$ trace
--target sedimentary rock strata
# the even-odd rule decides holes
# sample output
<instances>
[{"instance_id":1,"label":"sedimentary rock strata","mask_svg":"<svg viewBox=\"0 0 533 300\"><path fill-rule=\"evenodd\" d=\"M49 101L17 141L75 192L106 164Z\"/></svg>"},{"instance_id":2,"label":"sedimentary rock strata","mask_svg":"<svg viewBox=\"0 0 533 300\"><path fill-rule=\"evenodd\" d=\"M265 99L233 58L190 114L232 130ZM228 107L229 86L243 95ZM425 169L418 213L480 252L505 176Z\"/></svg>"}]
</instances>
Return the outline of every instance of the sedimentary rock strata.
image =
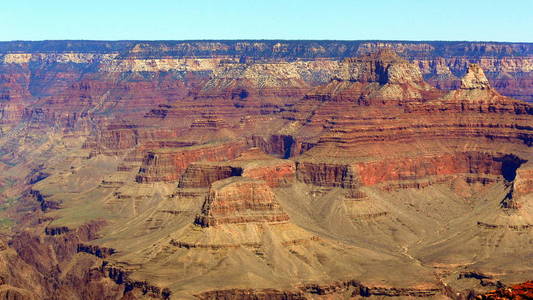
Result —
<instances>
[{"instance_id":1,"label":"sedimentary rock strata","mask_svg":"<svg viewBox=\"0 0 533 300\"><path fill-rule=\"evenodd\" d=\"M283 222L289 219L288 215L281 209L275 198L275 194L271 190L265 182L241 177L234 177L213 183L203 205L201 213L195 220L197 224L204 227L215 226L223 224L233 224L253 222Z\"/></svg>"},{"instance_id":2,"label":"sedimentary rock strata","mask_svg":"<svg viewBox=\"0 0 533 300\"><path fill-rule=\"evenodd\" d=\"M510 96L531 100L532 45L511 43L286 41L96 42L0 43L0 170L0 262L0 291L5 297L71 299L127 299L162 298L301 299L354 297L462 297L530 279L533 271L526 261L531 260L533 175L533 105Z\"/></svg>"},{"instance_id":3,"label":"sedimentary rock strata","mask_svg":"<svg viewBox=\"0 0 533 300\"><path fill-rule=\"evenodd\" d=\"M136 178L137 182L143 182L147 183L157 181L174 181L179 179L190 163L202 160L213 161L220 161L234 158L238 156L241 152L245 150L245 146L243 142L228 142L219 144L194 146L187 148L164 148L148 152L144 158L139 173Z\"/></svg>"},{"instance_id":4,"label":"sedimentary rock strata","mask_svg":"<svg viewBox=\"0 0 533 300\"><path fill-rule=\"evenodd\" d=\"M183 174L181 178L178 186L182 188L194 188L209 187L212 182L234 176L239 176L261 180L265 181L268 186L273 187L289 186L295 180L295 167L294 162L273 157L265 154L258 148L253 148L244 152L234 160L215 162L199 162L190 165Z\"/></svg>"}]
</instances>

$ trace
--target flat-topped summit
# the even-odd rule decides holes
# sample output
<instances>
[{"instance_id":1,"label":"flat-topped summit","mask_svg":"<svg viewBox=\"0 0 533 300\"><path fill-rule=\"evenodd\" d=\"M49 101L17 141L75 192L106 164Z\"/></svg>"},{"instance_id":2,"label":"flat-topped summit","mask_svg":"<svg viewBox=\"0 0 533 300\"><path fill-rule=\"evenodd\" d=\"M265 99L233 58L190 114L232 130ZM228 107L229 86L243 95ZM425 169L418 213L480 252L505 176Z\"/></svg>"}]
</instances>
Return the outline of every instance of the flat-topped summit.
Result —
<instances>
[{"instance_id":1,"label":"flat-topped summit","mask_svg":"<svg viewBox=\"0 0 533 300\"><path fill-rule=\"evenodd\" d=\"M195 223L203 227L217 226L223 224L229 224L257 222L287 222L289 218L279 205L274 194L268 185L263 181L241 177L232 177L227 179L221 180L213 183L203 205L201 214L197 217Z\"/></svg>"},{"instance_id":2,"label":"flat-topped summit","mask_svg":"<svg viewBox=\"0 0 533 300\"><path fill-rule=\"evenodd\" d=\"M394 51L390 49L382 49L374 53L345 59L340 66L339 79L360 82L377 82L381 84L393 83L419 82L423 81L422 73L417 65L413 64L401 57Z\"/></svg>"}]
</instances>

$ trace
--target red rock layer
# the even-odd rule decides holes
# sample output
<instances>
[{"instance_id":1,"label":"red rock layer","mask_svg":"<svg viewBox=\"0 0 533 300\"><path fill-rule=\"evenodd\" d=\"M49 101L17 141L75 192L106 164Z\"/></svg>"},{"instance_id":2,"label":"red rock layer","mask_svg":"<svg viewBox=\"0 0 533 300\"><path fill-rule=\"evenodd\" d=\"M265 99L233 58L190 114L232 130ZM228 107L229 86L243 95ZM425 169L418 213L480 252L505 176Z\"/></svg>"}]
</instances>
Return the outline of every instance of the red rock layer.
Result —
<instances>
[{"instance_id":1,"label":"red rock layer","mask_svg":"<svg viewBox=\"0 0 533 300\"><path fill-rule=\"evenodd\" d=\"M198 163L196 164L191 164L186 170L182 176L178 185L178 187L183 188L190 188L209 187L212 183L216 181L234 176L240 176L242 173L242 169L238 167L235 167L227 165L217 165L205 164Z\"/></svg>"},{"instance_id":2,"label":"red rock layer","mask_svg":"<svg viewBox=\"0 0 533 300\"><path fill-rule=\"evenodd\" d=\"M501 288L497 290L493 291L477 296L476 299L485 300L522 300L533 299L533 281L529 281L524 283L511 286L512 287Z\"/></svg>"},{"instance_id":3,"label":"red rock layer","mask_svg":"<svg viewBox=\"0 0 533 300\"><path fill-rule=\"evenodd\" d=\"M262 181L240 177L234 177L219 181L212 184L208 195L205 200L201 213L196 219L195 223L203 227L208 227L226 224L234 224L256 222L284 222L289 220L288 214L284 213L276 199L275 195L267 184Z\"/></svg>"},{"instance_id":4,"label":"red rock layer","mask_svg":"<svg viewBox=\"0 0 533 300\"><path fill-rule=\"evenodd\" d=\"M268 186L273 187L277 187L288 186L294 181L295 177L295 164L291 161L287 161L278 160L270 162L265 162L264 164L260 164L256 166L249 166L245 167L242 176L244 177L256 179L265 181Z\"/></svg>"},{"instance_id":5,"label":"red rock layer","mask_svg":"<svg viewBox=\"0 0 533 300\"><path fill-rule=\"evenodd\" d=\"M331 186L347 188L354 188L358 186L359 182L355 173L352 167L348 165L331 163L316 163L312 162L298 161L296 165L297 172L296 173L297 179L305 183L321 186Z\"/></svg>"},{"instance_id":6,"label":"red rock layer","mask_svg":"<svg viewBox=\"0 0 533 300\"><path fill-rule=\"evenodd\" d=\"M208 187L215 181L235 176L241 176L265 181L268 186L275 187L287 186L293 182L295 178L295 165L293 161L274 158L261 152L258 148L254 148L242 153L236 160L217 162L203 162L191 164L180 179L179 187L186 188L191 188Z\"/></svg>"},{"instance_id":7,"label":"red rock layer","mask_svg":"<svg viewBox=\"0 0 533 300\"><path fill-rule=\"evenodd\" d=\"M204 116L203 118L195 120L191 125L191 128L201 128L216 129L227 128L228 124L223 120L215 116Z\"/></svg>"},{"instance_id":8,"label":"red rock layer","mask_svg":"<svg viewBox=\"0 0 533 300\"><path fill-rule=\"evenodd\" d=\"M247 138L247 142L251 147L255 147L260 148L263 152L274 155L284 158L288 158L297 155L301 154L310 149L315 145L308 142L303 141L296 137L289 135L272 135L268 137L253 135Z\"/></svg>"},{"instance_id":9,"label":"red rock layer","mask_svg":"<svg viewBox=\"0 0 533 300\"><path fill-rule=\"evenodd\" d=\"M218 161L227 160L235 158L246 149L245 143L241 141L229 142L209 145L210 144L185 148L170 148L151 151L144 158L142 165L136 178L136 182L145 183L163 181L175 181L179 179L189 165L194 162L203 160L210 161Z\"/></svg>"},{"instance_id":10,"label":"red rock layer","mask_svg":"<svg viewBox=\"0 0 533 300\"><path fill-rule=\"evenodd\" d=\"M125 74L117 73L108 73L100 74L92 74L93 78L85 78L78 82L80 74L73 74L76 78L69 79L64 86L47 86L46 95L33 105L26 118L36 118L37 111L42 111L41 120L45 122L65 122L69 118L75 118L91 116L95 119L105 119L112 110L115 119L126 118L139 118L156 105L165 104L174 99L183 97L188 89L184 81L177 81L170 77L156 78L160 74L155 74L153 78L145 78L137 74L130 74L128 78L121 78Z\"/></svg>"},{"instance_id":11,"label":"red rock layer","mask_svg":"<svg viewBox=\"0 0 533 300\"><path fill-rule=\"evenodd\" d=\"M357 84L374 90L368 94L368 103L362 103L355 98L335 99L336 89L327 92L332 97L321 99L305 98L292 109L293 119L305 122L306 127L322 131L316 146L299 159L297 165L297 177L301 181L318 185L351 188L361 185L368 185L401 180L417 180L425 177L458 174L499 175L510 181L505 170L506 166L513 165L515 169L531 158L526 149L533 143L533 128L531 124L533 116L533 105L501 96L492 89L482 70L476 65L471 65L468 72L461 81L461 88L444 95L433 94L433 98L424 98L423 93L418 93L419 87L408 84L396 89L397 95L386 92L392 83L371 82L369 86L368 81L380 80L380 76L392 77L385 67L381 76L379 68L369 67L364 59L363 66L353 82L340 80L349 85ZM401 94L423 95L421 99L407 102L392 102L384 106L380 101L375 102L373 97L386 95L392 99L402 99ZM489 150L486 146L494 141L515 145L501 153ZM404 63L393 60L390 65L401 64L399 74L414 72ZM471 151L465 152L460 150L465 143L474 143ZM378 66L385 60L379 56L373 58ZM354 69L361 62L355 61Z\"/></svg>"},{"instance_id":12,"label":"red rock layer","mask_svg":"<svg viewBox=\"0 0 533 300\"><path fill-rule=\"evenodd\" d=\"M432 157L404 158L394 161L384 161L364 163L360 163L355 165L356 172L359 176L360 183L364 185L371 185L388 181L405 180L411 180L436 175L467 174L483 174L502 175L504 163L504 157L495 157L489 153L468 152L464 153L452 153L440 155ZM517 168L520 164L517 161Z\"/></svg>"}]
</instances>

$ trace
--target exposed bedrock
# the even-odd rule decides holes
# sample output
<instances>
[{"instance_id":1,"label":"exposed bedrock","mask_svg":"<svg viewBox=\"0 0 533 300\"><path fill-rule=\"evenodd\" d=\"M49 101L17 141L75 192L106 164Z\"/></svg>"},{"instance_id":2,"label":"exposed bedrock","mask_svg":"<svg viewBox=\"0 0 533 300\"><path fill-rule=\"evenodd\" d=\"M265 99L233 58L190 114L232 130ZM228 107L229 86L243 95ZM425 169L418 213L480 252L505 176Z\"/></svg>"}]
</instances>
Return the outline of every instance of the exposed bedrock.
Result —
<instances>
[{"instance_id":1,"label":"exposed bedrock","mask_svg":"<svg viewBox=\"0 0 533 300\"><path fill-rule=\"evenodd\" d=\"M396 51L416 65L419 71L415 72L405 64L372 66L385 75L374 78L376 82L396 84L419 82L422 75L439 87L459 87L457 78L465 73L470 62L476 62L485 70L494 86L505 95L527 100L532 100L531 80L533 71L530 44L507 44L456 42L391 42L267 41L261 42L253 41L233 42L229 41L195 42L168 42L134 43L108 42L106 46L70 41L33 44L17 43L4 43L0 52L0 107L2 122L16 122L24 118L50 122L75 123L82 116L104 116L110 112L123 116L138 116L158 105L164 106L177 99L183 99L190 96L206 99L220 98L240 102L256 98L299 98L311 88L339 77L349 69L343 66L343 59L376 52L383 49ZM154 109L152 116L161 116L169 112L164 109ZM22 49L22 44L33 49Z\"/></svg>"},{"instance_id":2,"label":"exposed bedrock","mask_svg":"<svg viewBox=\"0 0 533 300\"><path fill-rule=\"evenodd\" d=\"M289 160L277 159L261 152L255 147L233 160L217 162L200 162L191 164L182 175L178 186L181 188L191 188L208 187L215 181L235 176L239 176L266 181L267 186L276 187L287 186L293 182L295 178L295 165L293 161Z\"/></svg>"},{"instance_id":3,"label":"exposed bedrock","mask_svg":"<svg viewBox=\"0 0 533 300\"><path fill-rule=\"evenodd\" d=\"M238 167L229 166L225 165L217 165L196 163L196 164L193 163L187 168L185 172L182 176L178 185L178 187L183 188L188 188L209 187L212 183L216 181L234 176L242 176L242 169Z\"/></svg>"},{"instance_id":4,"label":"exposed bedrock","mask_svg":"<svg viewBox=\"0 0 533 300\"><path fill-rule=\"evenodd\" d=\"M400 141L411 143L424 140L461 140L498 141L532 145L533 139L531 120L533 105L502 96L490 87L480 68L472 64L467 74L463 79L463 87L443 95L436 95L396 106L378 107L369 102L368 105L355 100L364 96L350 97L351 101L332 101L318 102L314 100L304 99L293 106L291 111L287 115L289 119L300 119L310 127L326 129L318 140L317 145L332 144L347 151L365 144L381 144L385 142ZM391 94L387 92L387 86L366 85L362 82L357 81L346 85L359 85L359 89L375 90L365 97L372 99L384 92L394 99L405 99L402 95L401 89ZM326 90L326 95L335 95L339 90ZM414 92L418 87L402 86Z\"/></svg>"},{"instance_id":5,"label":"exposed bedrock","mask_svg":"<svg viewBox=\"0 0 533 300\"><path fill-rule=\"evenodd\" d=\"M524 96L531 95L532 50L530 44L253 41L155 42L71 42L67 44L0 43L0 117L2 144L1 212L9 217L18 213L12 239L6 246L0 242L0 297L24 298L34 284L36 293L52 299L130 299L152 297L181 298L196 296L205 299L286 299L384 296L401 297L433 297L439 292L434 274L448 276L488 261L488 273L527 273L529 266L519 263L530 242L530 199L533 192L533 171L530 147L533 143L532 105L502 96L497 90ZM20 206L10 206L12 174L23 174L26 196ZM112 224L96 236L100 224L73 226L86 219L103 219ZM43 145L31 142L49 136L42 124L58 128ZM434 88L423 78L447 88L453 86L458 90L447 92ZM29 163L12 166L10 157L17 155ZM406 60L388 51L375 51L382 48L398 50ZM87 138L81 149L70 146L73 137L79 145ZM92 185L96 175L106 176ZM28 226L25 219L39 218ZM444 261L444 266L424 263ZM57 44L66 47L54 54ZM37 47L26 51L18 45ZM42 167L33 161L45 161Z\"/></svg>"},{"instance_id":6,"label":"exposed bedrock","mask_svg":"<svg viewBox=\"0 0 533 300\"><path fill-rule=\"evenodd\" d=\"M205 292L195 295L198 299L205 300L215 300L219 299L236 300L252 299L271 300L302 300L309 299L300 291L282 291L274 289L255 290L253 289L230 289L226 290L217 290Z\"/></svg>"},{"instance_id":7,"label":"exposed bedrock","mask_svg":"<svg viewBox=\"0 0 533 300\"><path fill-rule=\"evenodd\" d=\"M78 244L77 247L77 252L82 252L94 255L95 256L101 258L105 258L110 256L116 253L116 250L112 248L102 247L95 245Z\"/></svg>"},{"instance_id":8,"label":"exposed bedrock","mask_svg":"<svg viewBox=\"0 0 533 300\"><path fill-rule=\"evenodd\" d=\"M256 135L253 135L247 138L248 145L259 148L266 153L277 156L283 158L289 158L301 154L310 149L315 145L309 142L305 142L298 138L290 135L273 135L266 137Z\"/></svg>"},{"instance_id":9,"label":"exposed bedrock","mask_svg":"<svg viewBox=\"0 0 533 300\"><path fill-rule=\"evenodd\" d=\"M126 149L132 148L138 145L139 133L136 125L130 125L124 124L122 125L111 125L106 128L106 130L103 130L99 138L98 146L109 149L117 150Z\"/></svg>"},{"instance_id":10,"label":"exposed bedrock","mask_svg":"<svg viewBox=\"0 0 533 300\"><path fill-rule=\"evenodd\" d=\"M470 64L465 75L461 80L459 89L453 90L448 93L441 98L423 105L418 104L414 105L412 104L408 105L406 110L409 112L421 112L425 111L436 112L447 112L462 113L466 112L512 114L521 115L519 114L533 115L533 107L527 103L503 96L494 89L490 84L482 68L476 64Z\"/></svg>"},{"instance_id":11,"label":"exposed bedrock","mask_svg":"<svg viewBox=\"0 0 533 300\"><path fill-rule=\"evenodd\" d=\"M178 134L176 130L168 128L148 128L138 125L133 122L125 123L117 122L102 126L103 128L99 130L96 136L92 136L84 143L83 147L87 149L92 149L100 153L111 154L124 153L125 150L129 150L141 145L145 149L151 149L177 147L191 146L191 143L185 143L173 140L177 138Z\"/></svg>"},{"instance_id":12,"label":"exposed bedrock","mask_svg":"<svg viewBox=\"0 0 533 300\"><path fill-rule=\"evenodd\" d=\"M528 281L523 283L510 286L511 287L501 287L496 290L491 291L487 293L477 296L476 299L483 300L518 299L529 299L533 298L533 281Z\"/></svg>"},{"instance_id":13,"label":"exposed bedrock","mask_svg":"<svg viewBox=\"0 0 533 300\"><path fill-rule=\"evenodd\" d=\"M154 299L163 299L165 300L170 299L172 292L167 288L162 288L145 281L134 280L129 278L130 273L123 269L112 265L105 261L104 261L98 271L102 273L102 275L112 279L117 284L124 288L124 296L120 299L138 299L134 296L137 295L143 298Z\"/></svg>"},{"instance_id":14,"label":"exposed bedrock","mask_svg":"<svg viewBox=\"0 0 533 300\"><path fill-rule=\"evenodd\" d=\"M511 177L515 174L513 189L513 196L515 199L528 194L533 193L533 167L530 162L529 164L523 167L518 169L513 172L512 169L509 173Z\"/></svg>"},{"instance_id":15,"label":"exposed bedrock","mask_svg":"<svg viewBox=\"0 0 533 300\"><path fill-rule=\"evenodd\" d=\"M295 177L295 172L296 170L294 161L280 160L272 160L270 161L265 161L256 165L251 164L245 167L242 174L243 177L251 178L265 181L268 186L273 187L280 187L290 185L294 181Z\"/></svg>"},{"instance_id":16,"label":"exposed bedrock","mask_svg":"<svg viewBox=\"0 0 533 300\"><path fill-rule=\"evenodd\" d=\"M289 220L288 215L283 211L278 202L275 195L267 184L263 181L241 177L232 177L227 179L214 182L211 186L202 208L201 214L197 216L195 223L203 227L208 227L226 224L234 224L256 222L285 222Z\"/></svg>"},{"instance_id":17,"label":"exposed bedrock","mask_svg":"<svg viewBox=\"0 0 533 300\"><path fill-rule=\"evenodd\" d=\"M20 121L21 121L25 113L24 108L24 104L13 101L8 102L0 103L0 124L15 124Z\"/></svg>"},{"instance_id":18,"label":"exposed bedrock","mask_svg":"<svg viewBox=\"0 0 533 300\"><path fill-rule=\"evenodd\" d=\"M317 162L297 161L296 164L296 173L297 179L305 183L321 186L330 186L346 188L356 188L360 183L356 173L351 165L344 164L326 163Z\"/></svg>"},{"instance_id":19,"label":"exposed bedrock","mask_svg":"<svg viewBox=\"0 0 533 300\"><path fill-rule=\"evenodd\" d=\"M394 297L430 297L441 293L441 289L429 288L405 288L383 287L369 287L355 280L341 281L326 284L309 284L302 286L297 289L283 291L272 289L263 289L259 290L243 289L214 290L195 295L197 298L206 300L223 299L239 300L248 299L285 300L297 300L310 299L310 297L323 296L329 295L334 297L343 294L349 295L350 298L355 297L385 296Z\"/></svg>"},{"instance_id":20,"label":"exposed bedrock","mask_svg":"<svg viewBox=\"0 0 533 300\"><path fill-rule=\"evenodd\" d=\"M45 199L49 196L43 194L38 190L33 190L33 189L28 192L27 196L31 197L40 204L40 207L43 212L47 211L51 209L58 209L61 207L61 203L57 202L58 201L49 200Z\"/></svg>"},{"instance_id":21,"label":"exposed bedrock","mask_svg":"<svg viewBox=\"0 0 533 300\"><path fill-rule=\"evenodd\" d=\"M213 130L225 128L229 127L228 123L224 120L215 116L207 115L193 121L190 127L193 128L200 128L213 129Z\"/></svg>"},{"instance_id":22,"label":"exposed bedrock","mask_svg":"<svg viewBox=\"0 0 533 300\"><path fill-rule=\"evenodd\" d=\"M340 64L338 73L329 83L318 86L305 95L304 100L310 100L342 102L353 102L362 105L397 105L426 99L442 93L423 80L422 74L418 66L405 60L392 51L382 50L376 53L354 58L347 58Z\"/></svg>"},{"instance_id":23,"label":"exposed bedrock","mask_svg":"<svg viewBox=\"0 0 533 300\"><path fill-rule=\"evenodd\" d=\"M218 161L229 160L235 158L247 148L243 141L210 144L181 148L165 148L157 150L149 151L143 160L142 165L135 180L140 183L145 183L161 181L175 181L179 179L191 163L202 160L209 161Z\"/></svg>"},{"instance_id":24,"label":"exposed bedrock","mask_svg":"<svg viewBox=\"0 0 533 300\"><path fill-rule=\"evenodd\" d=\"M439 155L434 157L408 158L399 159L395 161L389 162L384 161L371 163L361 163L356 165L357 172L363 185L370 185L387 181L396 180L408 180L417 179L433 175L440 175L463 174L467 173L476 174L502 175L506 180L513 180L515 175L516 170L521 163L519 158L514 159L513 155L492 155L487 153L477 152L468 152L464 153L455 153Z\"/></svg>"},{"instance_id":25,"label":"exposed bedrock","mask_svg":"<svg viewBox=\"0 0 533 300\"><path fill-rule=\"evenodd\" d=\"M341 164L317 162L302 160L296 163L298 181L321 186L334 186L346 188L354 188L360 185L372 185L391 181L410 180L416 180L438 175L470 174L481 175L498 175L509 181L515 180L518 168L527 161L514 155L496 154L481 152L457 152L430 156L399 158L391 158L368 162L356 162L348 164ZM515 183L522 192L528 190L528 171L524 171L519 182L525 183Z\"/></svg>"},{"instance_id":26,"label":"exposed bedrock","mask_svg":"<svg viewBox=\"0 0 533 300\"><path fill-rule=\"evenodd\" d=\"M103 226L103 222L92 222L94 223L85 224L73 230L69 230L58 236L51 235L42 240L28 232L22 232L17 236L12 239L9 243L10 247L14 248L22 259L34 266L40 271L42 271L53 268L55 262L44 258L52 256L61 261L69 259L76 253L78 244L82 242L93 240L97 237L97 231Z\"/></svg>"},{"instance_id":27,"label":"exposed bedrock","mask_svg":"<svg viewBox=\"0 0 533 300\"><path fill-rule=\"evenodd\" d=\"M40 236L34 232L26 231L19 233L10 240L9 246L0 251L0 295L1 299L56 299L60 300L75 299L120 299L126 292L124 288L105 278L104 274L98 269L98 263L95 257L77 254L77 244L97 238L96 232L102 227L102 223L89 223L81 226L59 236ZM64 267L67 263L69 267Z\"/></svg>"},{"instance_id":28,"label":"exposed bedrock","mask_svg":"<svg viewBox=\"0 0 533 300\"><path fill-rule=\"evenodd\" d=\"M461 80L461 84L460 89L487 89L491 88L490 84L484 73L483 69L479 65L475 64L470 64L467 71L465 75Z\"/></svg>"}]
</instances>

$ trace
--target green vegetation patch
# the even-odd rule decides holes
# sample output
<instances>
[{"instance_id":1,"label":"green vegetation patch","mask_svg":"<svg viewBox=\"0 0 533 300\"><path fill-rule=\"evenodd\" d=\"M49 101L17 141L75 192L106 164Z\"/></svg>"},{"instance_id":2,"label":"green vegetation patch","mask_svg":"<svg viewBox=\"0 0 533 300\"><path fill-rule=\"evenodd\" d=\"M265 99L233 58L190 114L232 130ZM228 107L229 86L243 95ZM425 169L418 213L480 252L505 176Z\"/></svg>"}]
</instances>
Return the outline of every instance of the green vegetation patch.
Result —
<instances>
[{"instance_id":1,"label":"green vegetation patch","mask_svg":"<svg viewBox=\"0 0 533 300\"><path fill-rule=\"evenodd\" d=\"M16 222L12 219L8 218L0 218L0 231L7 231L11 229L11 228L15 223Z\"/></svg>"}]
</instances>

